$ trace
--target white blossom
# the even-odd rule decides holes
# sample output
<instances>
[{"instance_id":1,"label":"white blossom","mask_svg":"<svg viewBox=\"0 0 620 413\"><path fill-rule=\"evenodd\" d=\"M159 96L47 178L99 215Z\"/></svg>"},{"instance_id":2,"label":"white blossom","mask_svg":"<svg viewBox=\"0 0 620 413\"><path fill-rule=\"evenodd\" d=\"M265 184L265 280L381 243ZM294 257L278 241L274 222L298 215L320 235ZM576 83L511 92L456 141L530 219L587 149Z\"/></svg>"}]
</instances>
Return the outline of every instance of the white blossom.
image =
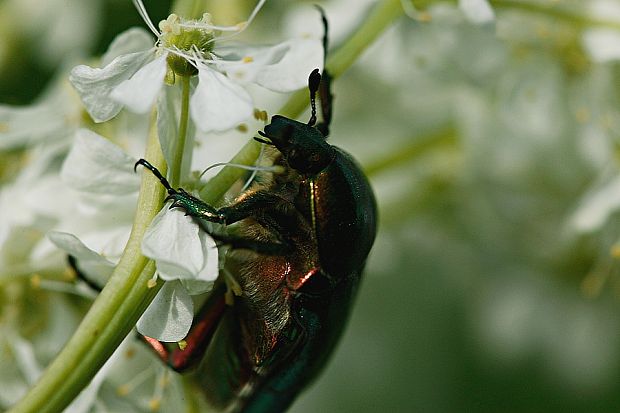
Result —
<instances>
[{"instance_id":1,"label":"white blossom","mask_svg":"<svg viewBox=\"0 0 620 413\"><path fill-rule=\"evenodd\" d=\"M569 219L569 228L579 233L590 233L599 230L620 207L620 175L616 174L611 176L607 170L605 176L593 185L591 189L585 194L579 202L577 207Z\"/></svg>"},{"instance_id":2,"label":"white blossom","mask_svg":"<svg viewBox=\"0 0 620 413\"><path fill-rule=\"evenodd\" d=\"M490 5L487 0L459 0L458 6L464 14L467 19L473 23L478 24L483 24L495 21L495 13Z\"/></svg>"},{"instance_id":3,"label":"white blossom","mask_svg":"<svg viewBox=\"0 0 620 413\"><path fill-rule=\"evenodd\" d=\"M73 69L70 79L83 100L87 110L96 122L106 121L114 117L124 107L138 113L147 113L152 107L168 77L199 75L190 102L190 111L194 122L200 131L222 131L232 128L253 115L252 97L241 85L253 83L278 92L287 92L304 87L307 82L307 76L313 69L322 67L323 53L321 41L317 38L303 38L290 40L270 47L256 47L232 45L225 46L225 41L244 30L265 2L260 0L247 22L231 27L212 26L208 13L199 20L184 20L173 14L159 24L159 31L149 18L141 1L135 0L134 4L157 39L154 47L143 31L132 30L119 36L133 45L119 54L116 41L116 53L111 49L107 55L115 55L113 59L104 59L104 65L101 69L82 65ZM218 32L234 34L216 36Z\"/></svg>"},{"instance_id":4,"label":"white blossom","mask_svg":"<svg viewBox=\"0 0 620 413\"><path fill-rule=\"evenodd\" d=\"M589 28L583 31L582 41L586 51L594 62L599 62L615 61L620 60L620 35L616 29L604 28ZM613 21L620 23L620 5L617 1L603 0L597 0L588 3L588 11L593 17Z\"/></svg>"},{"instance_id":5,"label":"white blossom","mask_svg":"<svg viewBox=\"0 0 620 413\"><path fill-rule=\"evenodd\" d=\"M78 267L91 279L102 284L106 281L119 259L128 237L139 185L139 177L133 170L136 159L124 152L120 147L90 130L78 130L74 144L63 165L61 175L65 183L83 195L87 195L86 200L92 203L98 219L90 215L87 220L108 224L110 228L93 228L75 216L71 222L48 234L53 244L76 258ZM209 291L218 274L218 251L214 241L191 217L185 216L182 211L163 208L146 231L142 247L144 255L156 261L158 278L171 282L160 291L138 325L139 330L142 334L164 341L180 341L191 327L193 308L190 296ZM123 218L114 223L104 217L108 214L125 210Z\"/></svg>"}]
</instances>

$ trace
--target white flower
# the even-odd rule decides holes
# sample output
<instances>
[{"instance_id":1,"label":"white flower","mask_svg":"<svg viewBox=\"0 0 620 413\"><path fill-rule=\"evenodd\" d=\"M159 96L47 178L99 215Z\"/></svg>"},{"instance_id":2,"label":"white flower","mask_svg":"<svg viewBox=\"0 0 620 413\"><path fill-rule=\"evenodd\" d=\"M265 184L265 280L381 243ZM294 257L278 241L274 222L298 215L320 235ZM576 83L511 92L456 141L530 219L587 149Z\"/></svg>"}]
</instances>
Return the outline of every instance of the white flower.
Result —
<instances>
[{"instance_id":1,"label":"white flower","mask_svg":"<svg viewBox=\"0 0 620 413\"><path fill-rule=\"evenodd\" d=\"M59 264L54 258L37 260L24 260L39 241L41 237L65 215L65 211L72 208L75 202L75 197L62 183L57 173L55 163L66 149L64 143L52 142L41 142L30 151L24 166L12 182L0 186L0 245L0 273L8 275L12 273L10 266L42 268Z\"/></svg>"},{"instance_id":2,"label":"white flower","mask_svg":"<svg viewBox=\"0 0 620 413\"><path fill-rule=\"evenodd\" d=\"M30 148L42 143L52 145L51 141L64 142L68 146L73 135L81 120L82 106L74 91L70 88L64 74L52 80L48 86L33 103L25 106L15 106L0 104L0 151L11 150L23 148Z\"/></svg>"},{"instance_id":3,"label":"white flower","mask_svg":"<svg viewBox=\"0 0 620 413\"><path fill-rule=\"evenodd\" d=\"M88 111L96 123L110 120L124 107L139 113L147 113L155 102L166 80L171 81L177 76L192 76L197 74L198 80L190 101L190 113L197 127L203 132L228 130L252 116L253 110L252 98L242 85L253 83L278 92L287 92L304 87L307 82L307 76L313 69L322 67L323 52L321 40L309 38L290 40L271 47L228 46L223 48L220 43L244 30L262 6L266 0L260 0L247 22L231 27L212 26L208 13L199 20L184 20L173 14L159 24L160 30L156 29L140 0L133 1L157 40L154 48L144 32L134 29L121 35L111 46L104 59L104 68L98 69L82 65L73 69L70 79L81 96ZM215 32L234 32L230 35L217 37ZM128 42L133 45L120 52L121 45Z\"/></svg>"},{"instance_id":4,"label":"white flower","mask_svg":"<svg viewBox=\"0 0 620 413\"><path fill-rule=\"evenodd\" d=\"M212 238L196 224L193 218L186 215L182 210L163 208L153 220L143 237L142 248L144 255L156 261L159 277L167 281L176 280L187 280L214 281L218 272L217 248Z\"/></svg>"},{"instance_id":5,"label":"white flower","mask_svg":"<svg viewBox=\"0 0 620 413\"><path fill-rule=\"evenodd\" d=\"M483 24L495 21L495 14L492 8L489 4L487 0L459 0L458 4L460 9L464 14L467 19L473 23L478 24Z\"/></svg>"},{"instance_id":6,"label":"white flower","mask_svg":"<svg viewBox=\"0 0 620 413\"><path fill-rule=\"evenodd\" d=\"M62 168L62 178L71 187L87 195L87 200L92 203L90 221L106 222L107 231L100 228L90 229L81 219L73 219L79 223L72 227L70 222L47 235L55 245L76 258L78 267L97 282L106 281L118 260L129 234L139 183L138 175L134 174L133 167L136 160L110 141L89 130L79 130L75 142ZM196 222L181 211L164 208L155 218L145 234L142 253L156 261L158 277L171 282L162 289L138 324L138 329L142 334L164 341L180 341L192 325L193 305L190 296L208 291L219 273L218 251L212 238L205 232L201 230ZM116 221L108 215L119 213ZM92 214L98 215L94 220Z\"/></svg>"},{"instance_id":7,"label":"white flower","mask_svg":"<svg viewBox=\"0 0 620 413\"><path fill-rule=\"evenodd\" d=\"M32 51L33 56L37 56L37 63L52 68L56 68L62 59L71 55L82 53L92 48L96 41L100 30L101 14L104 2L100 0L85 2L81 0L47 0L43 2L30 0L4 0L2 4L3 29L3 33L12 33L12 37L4 37L0 50L6 45L15 52L0 53L0 66L16 63L11 58L14 54L27 49Z\"/></svg>"},{"instance_id":8,"label":"white flower","mask_svg":"<svg viewBox=\"0 0 620 413\"><path fill-rule=\"evenodd\" d=\"M568 223L570 229L580 233L590 233L599 230L620 207L620 176L617 172L605 171L603 175L581 199L576 209L570 217Z\"/></svg>"},{"instance_id":9,"label":"white flower","mask_svg":"<svg viewBox=\"0 0 620 413\"><path fill-rule=\"evenodd\" d=\"M583 36L582 41L586 51L595 62L603 62L620 60L620 34L616 29L604 28L589 28L583 32ZM620 6L617 1L603 0L591 1L588 5L589 13L595 18L610 20L620 22Z\"/></svg>"},{"instance_id":10,"label":"white flower","mask_svg":"<svg viewBox=\"0 0 620 413\"><path fill-rule=\"evenodd\" d=\"M153 220L145 234L142 243L142 253L156 262L157 270L156 275L167 282L138 322L137 329L142 334L166 342L176 342L184 338L191 327L193 316L193 303L190 295L196 295L209 291L219 273L218 250L213 239L197 225L193 218L185 215L183 211L164 207Z\"/></svg>"}]
</instances>

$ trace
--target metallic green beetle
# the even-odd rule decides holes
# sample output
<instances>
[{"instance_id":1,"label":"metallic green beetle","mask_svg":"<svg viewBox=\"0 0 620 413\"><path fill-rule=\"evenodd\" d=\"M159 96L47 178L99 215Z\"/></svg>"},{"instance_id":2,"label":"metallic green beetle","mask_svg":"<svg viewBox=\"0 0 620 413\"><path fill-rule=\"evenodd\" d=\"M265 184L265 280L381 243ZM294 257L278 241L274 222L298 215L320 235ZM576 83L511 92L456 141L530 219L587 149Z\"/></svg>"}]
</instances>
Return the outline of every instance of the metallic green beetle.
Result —
<instances>
[{"instance_id":1,"label":"metallic green beetle","mask_svg":"<svg viewBox=\"0 0 620 413\"><path fill-rule=\"evenodd\" d=\"M215 239L231 248L226 265L244 292L230 307L224 303L225 285L217 285L199 313L186 340L187 348L170 351L155 339L145 338L165 362L177 370L184 370L201 363L195 375L205 391L206 398L215 410L239 412L279 412L287 409L302 389L316 377L332 352L345 326L367 257L375 239L377 218L376 202L368 180L352 157L342 150L325 142L331 114L330 76L315 69L309 79L313 118L306 124L276 114L256 139L271 146L276 164L284 167L284 174L265 174L230 205L216 209L181 189L173 189L158 170L145 160L139 160L136 165L143 165L155 174L166 188L172 205L199 219L222 224L231 229L223 233L210 231ZM315 94L320 93L324 122L316 126Z\"/></svg>"}]
</instances>

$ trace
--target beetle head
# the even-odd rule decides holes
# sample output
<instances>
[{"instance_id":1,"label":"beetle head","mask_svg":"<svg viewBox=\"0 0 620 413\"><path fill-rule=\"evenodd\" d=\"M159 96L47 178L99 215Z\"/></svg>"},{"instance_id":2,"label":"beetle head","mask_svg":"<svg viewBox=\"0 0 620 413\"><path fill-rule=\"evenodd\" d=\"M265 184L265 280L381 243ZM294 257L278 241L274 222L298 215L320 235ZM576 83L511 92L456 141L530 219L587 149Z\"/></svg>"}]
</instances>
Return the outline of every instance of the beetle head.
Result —
<instances>
[{"instance_id":1,"label":"beetle head","mask_svg":"<svg viewBox=\"0 0 620 413\"><path fill-rule=\"evenodd\" d=\"M334 156L334 149L326 142L324 137L319 130L310 125L303 123L278 115L274 115L269 125L265 126L264 132L259 132L260 135L268 138L271 142L283 155L289 166L303 174L314 174L319 172L325 168L330 163Z\"/></svg>"}]
</instances>

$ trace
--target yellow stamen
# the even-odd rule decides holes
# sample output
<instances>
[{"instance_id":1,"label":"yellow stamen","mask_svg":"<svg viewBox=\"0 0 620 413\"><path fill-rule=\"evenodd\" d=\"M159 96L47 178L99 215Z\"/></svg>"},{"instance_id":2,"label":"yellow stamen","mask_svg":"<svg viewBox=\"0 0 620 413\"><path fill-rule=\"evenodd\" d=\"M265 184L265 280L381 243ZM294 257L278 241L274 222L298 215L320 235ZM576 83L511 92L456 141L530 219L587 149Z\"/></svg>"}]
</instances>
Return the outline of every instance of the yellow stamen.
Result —
<instances>
[{"instance_id":1,"label":"yellow stamen","mask_svg":"<svg viewBox=\"0 0 620 413\"><path fill-rule=\"evenodd\" d=\"M31 286L36 289L39 289L41 285L41 277L39 274L35 273L34 275L33 273L30 279Z\"/></svg>"},{"instance_id":2,"label":"yellow stamen","mask_svg":"<svg viewBox=\"0 0 620 413\"><path fill-rule=\"evenodd\" d=\"M424 23L427 23L432 21L432 16L430 13L426 12L420 12L416 17L417 21Z\"/></svg>"},{"instance_id":3,"label":"yellow stamen","mask_svg":"<svg viewBox=\"0 0 620 413\"><path fill-rule=\"evenodd\" d=\"M126 396L130 391L130 386L126 384L124 385L118 386L116 390L116 394L119 396Z\"/></svg>"},{"instance_id":4,"label":"yellow stamen","mask_svg":"<svg viewBox=\"0 0 620 413\"><path fill-rule=\"evenodd\" d=\"M63 274L63 278L67 281L72 281L76 279L77 277L77 275L74 269L70 267L68 267L64 270Z\"/></svg>"},{"instance_id":5,"label":"yellow stamen","mask_svg":"<svg viewBox=\"0 0 620 413\"><path fill-rule=\"evenodd\" d=\"M154 411L158 411L161 407L161 399L159 398L153 398L148 401L149 410Z\"/></svg>"},{"instance_id":6,"label":"yellow stamen","mask_svg":"<svg viewBox=\"0 0 620 413\"><path fill-rule=\"evenodd\" d=\"M266 111L257 109L255 107L254 111L254 115L253 113L255 119L261 121L266 122L268 118L268 115Z\"/></svg>"}]
</instances>

